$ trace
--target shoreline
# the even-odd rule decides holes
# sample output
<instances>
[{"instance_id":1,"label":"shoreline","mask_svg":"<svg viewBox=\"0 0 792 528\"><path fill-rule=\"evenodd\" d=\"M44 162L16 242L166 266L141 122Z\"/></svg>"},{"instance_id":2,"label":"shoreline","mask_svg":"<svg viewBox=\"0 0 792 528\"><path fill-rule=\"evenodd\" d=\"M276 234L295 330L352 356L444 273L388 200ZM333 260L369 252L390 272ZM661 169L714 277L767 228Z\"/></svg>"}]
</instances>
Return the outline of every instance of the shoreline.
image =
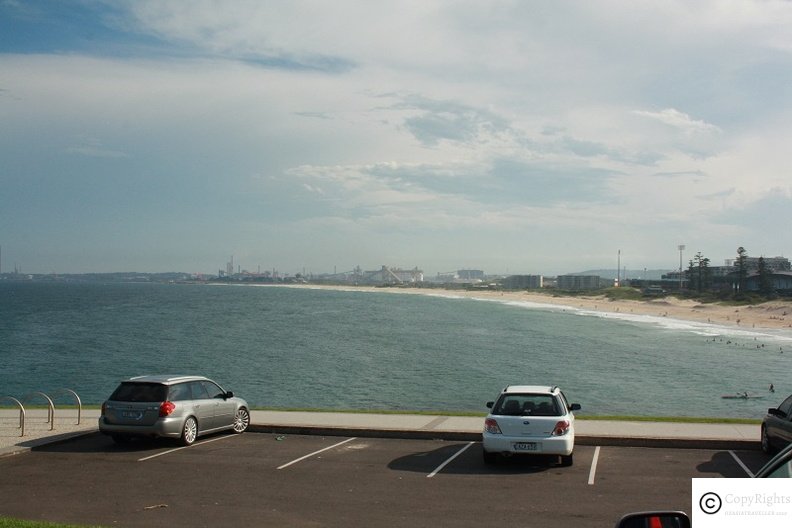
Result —
<instances>
[{"instance_id":1,"label":"shoreline","mask_svg":"<svg viewBox=\"0 0 792 528\"><path fill-rule=\"evenodd\" d=\"M369 286L319 285L305 284L307 285L289 285L288 287L383 293L425 295L455 298L466 298L506 302L520 302L541 304L549 307L570 308L607 314L650 316L745 329L792 329L792 301L770 301L756 305L730 306L715 303L703 304L697 301L670 297L646 300L612 300L602 295L568 297L530 291L456 290L438 288L398 287L389 288Z\"/></svg>"}]
</instances>

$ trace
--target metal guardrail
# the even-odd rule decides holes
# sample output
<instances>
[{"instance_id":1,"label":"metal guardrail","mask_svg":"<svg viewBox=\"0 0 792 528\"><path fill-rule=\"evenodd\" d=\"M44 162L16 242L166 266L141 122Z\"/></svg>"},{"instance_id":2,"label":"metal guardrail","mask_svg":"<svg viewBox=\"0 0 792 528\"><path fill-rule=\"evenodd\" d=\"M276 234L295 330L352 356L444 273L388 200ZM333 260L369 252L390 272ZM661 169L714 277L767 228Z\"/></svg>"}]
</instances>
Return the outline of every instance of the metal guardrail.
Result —
<instances>
[{"instance_id":1,"label":"metal guardrail","mask_svg":"<svg viewBox=\"0 0 792 528\"><path fill-rule=\"evenodd\" d=\"M47 400L48 406L47 423L50 423L50 431L54 430L55 420L55 405L52 398L42 391L36 391L23 396L22 401L10 396L0 396L0 401L6 400L14 402L19 408L19 428L21 432L20 436L24 437L25 433L26 411L24 407L23 402L27 403L36 396L40 396ZM76 392L70 389L59 389L52 394L68 394L74 397L77 405L77 426L81 421L81 417L82 407L81 400Z\"/></svg>"}]
</instances>

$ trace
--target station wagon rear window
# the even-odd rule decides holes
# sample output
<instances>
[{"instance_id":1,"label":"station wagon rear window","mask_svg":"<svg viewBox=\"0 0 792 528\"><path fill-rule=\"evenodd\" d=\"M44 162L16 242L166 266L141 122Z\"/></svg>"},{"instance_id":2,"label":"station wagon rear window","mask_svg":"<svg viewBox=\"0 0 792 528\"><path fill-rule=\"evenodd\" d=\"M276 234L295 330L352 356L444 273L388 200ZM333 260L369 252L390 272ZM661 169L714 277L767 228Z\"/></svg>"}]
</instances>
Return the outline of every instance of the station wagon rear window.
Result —
<instances>
[{"instance_id":1,"label":"station wagon rear window","mask_svg":"<svg viewBox=\"0 0 792 528\"><path fill-rule=\"evenodd\" d=\"M167 387L161 384L130 382L123 382L112 394L109 399L113 401L132 402L161 402L166 400L167 392Z\"/></svg>"}]
</instances>

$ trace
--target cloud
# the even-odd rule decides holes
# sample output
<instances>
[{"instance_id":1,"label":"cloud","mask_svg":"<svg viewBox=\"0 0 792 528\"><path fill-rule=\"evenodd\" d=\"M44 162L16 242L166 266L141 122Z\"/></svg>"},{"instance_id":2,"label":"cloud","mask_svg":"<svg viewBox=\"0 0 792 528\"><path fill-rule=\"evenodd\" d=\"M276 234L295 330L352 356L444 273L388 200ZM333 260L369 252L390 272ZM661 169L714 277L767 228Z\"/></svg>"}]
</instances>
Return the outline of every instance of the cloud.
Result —
<instances>
[{"instance_id":1,"label":"cloud","mask_svg":"<svg viewBox=\"0 0 792 528\"><path fill-rule=\"evenodd\" d=\"M658 172L653 175L659 177L672 179L673 178L686 178L690 177L699 178L705 175L702 170L695 170L691 171L664 172Z\"/></svg>"},{"instance_id":2,"label":"cloud","mask_svg":"<svg viewBox=\"0 0 792 528\"><path fill-rule=\"evenodd\" d=\"M319 119L333 119L328 113L324 112L312 112L304 111L302 112L294 112L294 115L310 118Z\"/></svg>"},{"instance_id":3,"label":"cloud","mask_svg":"<svg viewBox=\"0 0 792 528\"><path fill-rule=\"evenodd\" d=\"M295 261L293 251L311 253L317 263L333 252L351 260L401 251L428 269L441 257L446 262L482 252L515 266L528 257L512 241L529 232L543 254L568 264L616 245L640 247L648 254L662 254L658 247L674 247L681 232L709 255L708 244L733 250L734 230L757 239L772 231L783 245L784 201L775 203L767 190L788 188L787 146L792 136L792 109L784 95L792 72L791 4L774 1L671 1L653 4L615 2L404 2L388 4L357 2L166 1L79 2L79 9L52 4L0 3L0 20L8 46L0 55L0 108L6 133L0 139L5 195L26 197L2 202L0 225L12 225L34 245L45 246L47 226L60 222L49 211L75 220L62 231L99 233L108 219L132 227L144 211L150 224L199 225L195 237L180 237L185 251L229 253L227 246L266 247L272 258ZM117 200L99 215L75 214L62 191L77 179L76 190L94 195L96 204ZM330 239L347 249L339 253L332 245L292 241ZM36 4L35 13L22 14L17 8ZM763 224L751 215L768 214Z\"/></svg>"},{"instance_id":4,"label":"cloud","mask_svg":"<svg viewBox=\"0 0 792 528\"><path fill-rule=\"evenodd\" d=\"M747 248L751 256L775 256L782 255L789 256L790 247L792 247L792 236L784 227L786 223L784 219L788 216L788 211L792 210L792 188L788 187L767 189L758 199L753 199L741 193L732 193L738 200L731 200L731 205L712 217L711 222L725 227L731 234L732 247L743 246Z\"/></svg>"},{"instance_id":5,"label":"cloud","mask_svg":"<svg viewBox=\"0 0 792 528\"><path fill-rule=\"evenodd\" d=\"M91 158L103 158L110 159L129 158L128 154L119 150L109 149L102 145L100 140L93 138L87 138L79 145L71 146L64 149L68 154L75 154Z\"/></svg>"},{"instance_id":6,"label":"cloud","mask_svg":"<svg viewBox=\"0 0 792 528\"><path fill-rule=\"evenodd\" d=\"M639 117L664 126L665 131L647 131L653 134L656 140L694 158L703 159L714 155L723 150L724 131L717 126L704 121L695 119L685 113L672 108L668 108L660 111L633 110L633 114Z\"/></svg>"},{"instance_id":7,"label":"cloud","mask_svg":"<svg viewBox=\"0 0 792 528\"><path fill-rule=\"evenodd\" d=\"M434 146L443 141L466 143L481 142L489 136L510 132L509 122L492 112L467 105L457 101L447 100L436 100L423 96L414 94L404 97L400 102L393 105L391 109L414 111L415 115L406 118L404 122L406 129L425 146Z\"/></svg>"},{"instance_id":8,"label":"cloud","mask_svg":"<svg viewBox=\"0 0 792 528\"><path fill-rule=\"evenodd\" d=\"M735 225L750 226L758 230L764 230L769 234L782 234L777 231L779 218L783 218L792 208L792 188L774 188L766 191L757 199L753 200L747 199L742 203L736 203L715 217L717 221ZM784 235L780 238L787 243L792 242L792 236ZM728 195L735 195L733 191Z\"/></svg>"},{"instance_id":9,"label":"cloud","mask_svg":"<svg viewBox=\"0 0 792 528\"><path fill-rule=\"evenodd\" d=\"M405 165L386 163L363 166L339 166L329 167L305 166L289 170L288 176L302 182L305 189L311 191L319 187L323 189L323 214L346 216L352 215L370 222L374 218L398 218L430 230L438 225L499 222L505 210L512 210L509 216L513 221L517 210L528 207L539 207L549 211L560 206L580 207L591 204L612 202L614 198L609 189L609 179L611 175L608 171L525 163L519 160L499 159L490 164L463 163L444 165Z\"/></svg>"},{"instance_id":10,"label":"cloud","mask_svg":"<svg viewBox=\"0 0 792 528\"><path fill-rule=\"evenodd\" d=\"M673 108L669 108L658 112L645 111L639 110L634 111L635 114L644 117L658 121L664 124L679 130L687 135L692 135L706 133L720 133L721 131L717 126L706 123L700 120L695 120L688 115Z\"/></svg>"},{"instance_id":11,"label":"cloud","mask_svg":"<svg viewBox=\"0 0 792 528\"><path fill-rule=\"evenodd\" d=\"M208 1L179 5L159 2L137 1L124 3L132 17L125 22L127 30L150 35L185 53L204 58L235 60L259 67L299 71L313 71L331 74L344 74L358 67L351 57L326 52L327 46L305 46L291 34L294 27L303 27L310 20L299 11L308 7L269 4L241 1L230 3ZM312 6L310 10L315 11L321 6ZM308 37L305 42L314 41Z\"/></svg>"}]
</instances>

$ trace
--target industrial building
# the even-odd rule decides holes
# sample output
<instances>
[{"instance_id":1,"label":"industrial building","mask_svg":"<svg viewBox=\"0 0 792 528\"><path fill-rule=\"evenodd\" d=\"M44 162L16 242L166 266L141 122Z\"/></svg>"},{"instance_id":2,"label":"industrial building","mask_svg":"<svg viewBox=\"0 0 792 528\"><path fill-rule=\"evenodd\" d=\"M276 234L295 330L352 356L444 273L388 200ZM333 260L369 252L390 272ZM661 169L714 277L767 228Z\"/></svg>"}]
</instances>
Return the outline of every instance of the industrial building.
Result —
<instances>
[{"instance_id":1,"label":"industrial building","mask_svg":"<svg viewBox=\"0 0 792 528\"><path fill-rule=\"evenodd\" d=\"M595 290L602 287L600 276L594 275L559 275L557 278L557 288L563 290L577 291L584 290Z\"/></svg>"}]
</instances>

